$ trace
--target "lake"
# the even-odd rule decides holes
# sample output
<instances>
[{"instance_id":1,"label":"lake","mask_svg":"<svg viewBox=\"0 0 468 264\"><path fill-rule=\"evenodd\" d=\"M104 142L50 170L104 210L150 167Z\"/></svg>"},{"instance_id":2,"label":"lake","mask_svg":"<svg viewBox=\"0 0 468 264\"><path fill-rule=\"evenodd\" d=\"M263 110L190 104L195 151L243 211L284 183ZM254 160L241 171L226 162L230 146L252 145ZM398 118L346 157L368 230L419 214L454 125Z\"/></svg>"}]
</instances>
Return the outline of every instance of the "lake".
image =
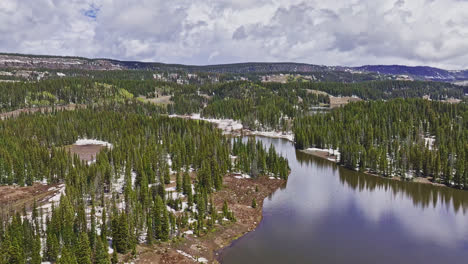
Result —
<instances>
[{"instance_id":1,"label":"lake","mask_svg":"<svg viewBox=\"0 0 468 264\"><path fill-rule=\"evenodd\" d=\"M395 181L347 170L329 161L296 151L292 143L285 140L257 137L267 145L273 144L279 152L288 158L291 171L286 187L277 191L264 202L263 219L256 230L247 234L219 253L220 263L355 263L465 263L468 259L468 192L425 184Z\"/></svg>"}]
</instances>

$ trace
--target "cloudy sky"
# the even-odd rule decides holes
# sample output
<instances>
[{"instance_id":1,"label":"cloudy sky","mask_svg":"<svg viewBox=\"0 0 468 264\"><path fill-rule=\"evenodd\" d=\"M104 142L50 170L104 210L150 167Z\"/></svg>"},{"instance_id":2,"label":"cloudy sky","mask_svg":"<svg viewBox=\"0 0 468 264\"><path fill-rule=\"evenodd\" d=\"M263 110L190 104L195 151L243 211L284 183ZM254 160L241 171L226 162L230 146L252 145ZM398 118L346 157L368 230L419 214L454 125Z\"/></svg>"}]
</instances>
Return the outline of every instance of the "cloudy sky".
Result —
<instances>
[{"instance_id":1,"label":"cloudy sky","mask_svg":"<svg viewBox=\"0 0 468 264\"><path fill-rule=\"evenodd\" d=\"M427 65L452 69L468 68L468 0L269 0L176 0L172 1L141 0L0 0L0 52L8 52L112 58L126 60L136 60L191 64L209 64L254 61L287 61L331 65L398 64L417 65Z\"/></svg>"}]
</instances>

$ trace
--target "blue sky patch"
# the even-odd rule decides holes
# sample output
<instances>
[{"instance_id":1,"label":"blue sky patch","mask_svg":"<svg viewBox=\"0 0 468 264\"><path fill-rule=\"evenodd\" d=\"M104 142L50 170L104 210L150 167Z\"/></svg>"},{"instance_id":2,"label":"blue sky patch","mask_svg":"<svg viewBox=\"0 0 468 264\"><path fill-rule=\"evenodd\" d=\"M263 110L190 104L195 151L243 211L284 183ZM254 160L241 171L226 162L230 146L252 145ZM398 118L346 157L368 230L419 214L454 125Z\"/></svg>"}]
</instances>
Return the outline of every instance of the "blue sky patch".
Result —
<instances>
[{"instance_id":1,"label":"blue sky patch","mask_svg":"<svg viewBox=\"0 0 468 264\"><path fill-rule=\"evenodd\" d=\"M88 17L94 20L96 19L98 14L100 10L101 9L93 4L92 3L89 7L89 9L83 11L83 14Z\"/></svg>"}]
</instances>

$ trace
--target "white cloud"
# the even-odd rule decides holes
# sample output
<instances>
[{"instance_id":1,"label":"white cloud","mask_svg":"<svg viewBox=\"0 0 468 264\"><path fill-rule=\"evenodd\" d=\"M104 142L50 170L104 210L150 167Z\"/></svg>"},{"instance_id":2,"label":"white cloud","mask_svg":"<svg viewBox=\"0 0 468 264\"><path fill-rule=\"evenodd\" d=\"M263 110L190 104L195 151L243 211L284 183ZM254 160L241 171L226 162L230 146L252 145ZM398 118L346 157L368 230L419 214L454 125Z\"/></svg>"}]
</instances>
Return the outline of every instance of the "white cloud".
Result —
<instances>
[{"instance_id":1,"label":"white cloud","mask_svg":"<svg viewBox=\"0 0 468 264\"><path fill-rule=\"evenodd\" d=\"M428 65L453 69L468 68L468 1L450 0L385 0L291 1L281 0L203 1L199 0L163 1L139 0L132 1L116 0L74 1L56 0L1 0L0 8L0 49L4 52L12 52L86 56L196 64L223 63L246 61L291 61L331 65L391 64Z\"/></svg>"}]
</instances>

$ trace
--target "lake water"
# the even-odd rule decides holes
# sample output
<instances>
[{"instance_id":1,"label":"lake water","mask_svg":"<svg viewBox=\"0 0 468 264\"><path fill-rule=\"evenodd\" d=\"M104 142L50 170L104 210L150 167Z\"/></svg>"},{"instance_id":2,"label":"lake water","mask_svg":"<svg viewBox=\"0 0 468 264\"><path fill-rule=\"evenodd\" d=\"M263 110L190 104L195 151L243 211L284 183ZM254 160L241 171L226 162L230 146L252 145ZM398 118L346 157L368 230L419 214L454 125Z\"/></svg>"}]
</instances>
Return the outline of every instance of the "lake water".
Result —
<instances>
[{"instance_id":1,"label":"lake water","mask_svg":"<svg viewBox=\"0 0 468 264\"><path fill-rule=\"evenodd\" d=\"M224 264L267 263L410 263L468 263L468 192L424 184L401 182L363 174L344 169L331 162L296 151L292 143L280 139L258 138L268 145L272 143L278 151L288 158L292 170L286 188L277 191L264 202L263 219L256 230L233 242L231 246L219 253L219 260Z\"/></svg>"}]
</instances>

